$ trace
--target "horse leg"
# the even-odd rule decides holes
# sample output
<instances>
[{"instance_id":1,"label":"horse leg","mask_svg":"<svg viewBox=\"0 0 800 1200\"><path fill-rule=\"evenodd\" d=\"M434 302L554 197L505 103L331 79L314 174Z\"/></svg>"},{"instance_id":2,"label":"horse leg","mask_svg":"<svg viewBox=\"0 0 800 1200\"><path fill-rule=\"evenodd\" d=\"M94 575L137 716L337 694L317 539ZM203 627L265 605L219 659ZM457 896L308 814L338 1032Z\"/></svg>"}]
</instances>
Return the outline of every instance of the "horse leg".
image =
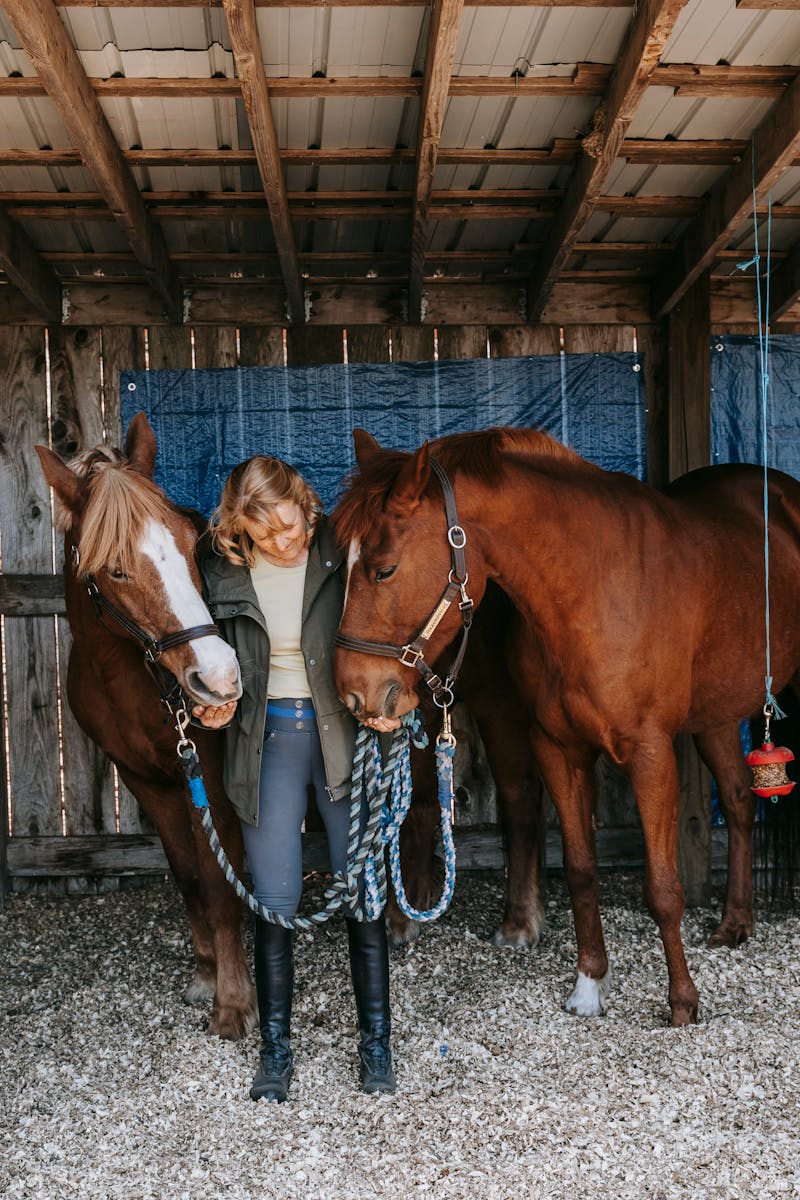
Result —
<instances>
[{"instance_id":1,"label":"horse leg","mask_svg":"<svg viewBox=\"0 0 800 1200\"><path fill-rule=\"evenodd\" d=\"M242 935L242 907L211 850L197 810L192 807L192 825L197 851L197 868L205 918L211 933L216 971L215 989L209 1031L225 1038L236 1040L250 1033L257 1024L256 998L245 956ZM209 783L209 799L213 822L235 873L241 879L244 862L244 849L240 822L226 798L221 803L216 799L214 787Z\"/></svg>"},{"instance_id":2,"label":"horse leg","mask_svg":"<svg viewBox=\"0 0 800 1200\"><path fill-rule=\"evenodd\" d=\"M187 910L195 960L195 973L183 997L185 1003L194 1004L213 999L209 1031L231 1039L240 1038L255 1025L255 997L246 964L241 936L241 909L210 851L201 829L194 829L189 803L182 787L170 781L159 787L122 769L120 775L159 834L171 870ZM224 885L226 894L209 894L208 881L213 879L211 867ZM203 839L206 847L200 847L198 837ZM219 1003L220 987L224 1003Z\"/></svg>"},{"instance_id":3,"label":"horse leg","mask_svg":"<svg viewBox=\"0 0 800 1200\"><path fill-rule=\"evenodd\" d=\"M722 921L709 940L709 945L735 947L745 941L752 933L754 925L752 861L752 848L755 808L749 773L742 754L738 723L733 723L711 733L694 737L699 753L716 780L720 803L728 828L728 864L726 897Z\"/></svg>"},{"instance_id":4,"label":"horse leg","mask_svg":"<svg viewBox=\"0 0 800 1200\"><path fill-rule=\"evenodd\" d=\"M682 1026L697 1020L698 993L687 968L680 929L684 908L684 895L677 871L677 844L679 785L676 760L671 742L661 737L657 742L639 745L628 766L629 775L638 804L646 848L644 899L658 926L664 947L669 977L669 1000L672 1026Z\"/></svg>"},{"instance_id":5,"label":"horse leg","mask_svg":"<svg viewBox=\"0 0 800 1200\"><path fill-rule=\"evenodd\" d=\"M476 717L496 787L498 812L505 839L508 864L504 913L499 927L490 939L495 946L533 947L538 944L544 922L544 912L540 891L540 871L545 832L543 813L543 793L537 767L531 755L529 738L524 722L515 719L499 721L494 714L485 713Z\"/></svg>"},{"instance_id":6,"label":"horse leg","mask_svg":"<svg viewBox=\"0 0 800 1200\"><path fill-rule=\"evenodd\" d=\"M543 734L534 734L534 754L546 786L552 798L560 819L565 871L571 899L578 954L576 985L563 1004L566 1010L581 1016L599 1016L606 1011L606 997L610 989L610 971L605 947L597 895L597 865L592 818L596 804L596 784L593 761L578 765L568 761L559 747Z\"/></svg>"},{"instance_id":7,"label":"horse leg","mask_svg":"<svg viewBox=\"0 0 800 1200\"><path fill-rule=\"evenodd\" d=\"M413 908L424 910L431 905L437 871L435 851L439 812L433 744L424 749L412 748L412 766L413 792L411 805L400 832L400 855L404 887L409 902ZM391 885L386 911L390 944L398 947L416 939L421 933L420 923L404 914L400 908Z\"/></svg>"}]
</instances>

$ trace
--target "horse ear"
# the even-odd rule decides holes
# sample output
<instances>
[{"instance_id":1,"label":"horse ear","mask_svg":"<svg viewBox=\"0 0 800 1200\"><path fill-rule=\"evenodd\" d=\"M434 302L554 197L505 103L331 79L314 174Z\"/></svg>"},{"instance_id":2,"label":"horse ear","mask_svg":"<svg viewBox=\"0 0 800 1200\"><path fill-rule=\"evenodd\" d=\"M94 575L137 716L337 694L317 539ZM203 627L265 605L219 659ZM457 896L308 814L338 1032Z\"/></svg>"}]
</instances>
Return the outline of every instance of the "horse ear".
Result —
<instances>
[{"instance_id":1,"label":"horse ear","mask_svg":"<svg viewBox=\"0 0 800 1200\"><path fill-rule=\"evenodd\" d=\"M83 508L83 490L81 480L53 451L43 445L36 445L35 449L39 457L45 479L49 486L53 489L64 508L77 517Z\"/></svg>"},{"instance_id":2,"label":"horse ear","mask_svg":"<svg viewBox=\"0 0 800 1200\"><path fill-rule=\"evenodd\" d=\"M125 453L135 471L152 479L157 451L157 445L155 436L144 412L138 412L130 424L126 436Z\"/></svg>"},{"instance_id":3,"label":"horse ear","mask_svg":"<svg viewBox=\"0 0 800 1200\"><path fill-rule=\"evenodd\" d=\"M353 437L356 460L359 468L364 469L382 452L382 448L376 439L365 430L356 427L353 431Z\"/></svg>"},{"instance_id":4,"label":"horse ear","mask_svg":"<svg viewBox=\"0 0 800 1200\"><path fill-rule=\"evenodd\" d=\"M429 444L426 440L418 451L407 460L399 473L384 510L391 515L407 517L416 509L430 477L430 453Z\"/></svg>"}]
</instances>

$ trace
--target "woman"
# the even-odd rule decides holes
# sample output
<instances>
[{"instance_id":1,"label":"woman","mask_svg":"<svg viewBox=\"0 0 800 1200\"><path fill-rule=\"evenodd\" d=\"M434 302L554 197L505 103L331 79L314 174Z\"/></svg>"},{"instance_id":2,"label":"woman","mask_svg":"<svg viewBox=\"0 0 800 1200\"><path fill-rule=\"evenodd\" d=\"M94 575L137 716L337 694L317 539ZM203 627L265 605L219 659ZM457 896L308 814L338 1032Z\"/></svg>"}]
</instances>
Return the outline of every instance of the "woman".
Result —
<instances>
[{"instance_id":1,"label":"woman","mask_svg":"<svg viewBox=\"0 0 800 1200\"><path fill-rule=\"evenodd\" d=\"M206 726L226 729L225 786L241 821L254 894L268 909L287 916L295 915L302 890L301 826L306 810L308 787L312 785L328 838L332 871L346 870L349 817L349 796L356 726L336 693L333 677L334 636L341 617L345 585L343 558L318 497L295 469L279 459L258 455L238 465L229 476L211 523L213 550L202 565L209 606L224 637L236 650L242 673L242 699L216 708L196 706L192 713ZM260 1065L249 1094L254 1099L285 1100L293 1068L290 1029L293 983L292 932L257 917L255 935L255 975L261 1031ZM365 1092L392 1092L395 1087L390 1041L387 940L384 921L362 922L346 918L352 975L360 1035L359 1053L362 1087ZM400 721L378 718L365 722L380 732L396 728Z\"/></svg>"}]
</instances>

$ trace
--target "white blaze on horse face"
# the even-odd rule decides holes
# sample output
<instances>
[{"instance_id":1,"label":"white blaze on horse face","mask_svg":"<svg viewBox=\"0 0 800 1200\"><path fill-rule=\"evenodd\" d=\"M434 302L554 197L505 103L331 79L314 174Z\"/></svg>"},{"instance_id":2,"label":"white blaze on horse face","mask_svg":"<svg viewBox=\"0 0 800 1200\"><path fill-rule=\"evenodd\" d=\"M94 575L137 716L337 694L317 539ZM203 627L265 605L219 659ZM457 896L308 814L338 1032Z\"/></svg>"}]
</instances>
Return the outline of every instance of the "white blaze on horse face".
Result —
<instances>
[{"instance_id":1,"label":"white blaze on horse face","mask_svg":"<svg viewBox=\"0 0 800 1200\"><path fill-rule=\"evenodd\" d=\"M566 1011L585 1017L603 1015L606 1011L606 997L610 991L611 974L609 969L602 979L593 979L579 971L574 989L564 1003Z\"/></svg>"},{"instance_id":2,"label":"white blaze on horse face","mask_svg":"<svg viewBox=\"0 0 800 1200\"><path fill-rule=\"evenodd\" d=\"M360 557L360 541L354 538L350 544L348 552L346 585L343 608L346 609L350 585L352 571Z\"/></svg>"},{"instance_id":3,"label":"white blaze on horse face","mask_svg":"<svg viewBox=\"0 0 800 1200\"><path fill-rule=\"evenodd\" d=\"M181 629L213 624L211 616L190 575L188 564L179 550L172 532L165 526L151 519L147 522L140 551L151 560L161 580L169 607ZM208 636L190 641L196 659L198 679L213 697L238 698L241 691L239 666L234 650L220 637Z\"/></svg>"}]
</instances>

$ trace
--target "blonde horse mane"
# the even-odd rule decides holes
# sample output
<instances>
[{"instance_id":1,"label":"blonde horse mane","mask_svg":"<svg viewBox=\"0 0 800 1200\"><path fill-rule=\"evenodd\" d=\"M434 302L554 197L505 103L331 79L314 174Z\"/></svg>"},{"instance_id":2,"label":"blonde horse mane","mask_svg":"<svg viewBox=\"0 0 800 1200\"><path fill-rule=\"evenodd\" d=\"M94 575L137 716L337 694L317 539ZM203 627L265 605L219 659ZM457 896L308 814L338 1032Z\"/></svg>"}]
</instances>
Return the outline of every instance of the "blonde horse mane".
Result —
<instances>
[{"instance_id":1,"label":"blonde horse mane","mask_svg":"<svg viewBox=\"0 0 800 1200\"><path fill-rule=\"evenodd\" d=\"M167 524L174 510L163 491L150 479L133 469L119 451L111 448L100 448L80 455L69 466L80 477L86 480L87 502L82 516L79 543L81 573L93 574L112 563L116 569L131 573L145 524L150 519ZM59 527L68 531L73 522L73 515L61 505L58 516Z\"/></svg>"}]
</instances>

